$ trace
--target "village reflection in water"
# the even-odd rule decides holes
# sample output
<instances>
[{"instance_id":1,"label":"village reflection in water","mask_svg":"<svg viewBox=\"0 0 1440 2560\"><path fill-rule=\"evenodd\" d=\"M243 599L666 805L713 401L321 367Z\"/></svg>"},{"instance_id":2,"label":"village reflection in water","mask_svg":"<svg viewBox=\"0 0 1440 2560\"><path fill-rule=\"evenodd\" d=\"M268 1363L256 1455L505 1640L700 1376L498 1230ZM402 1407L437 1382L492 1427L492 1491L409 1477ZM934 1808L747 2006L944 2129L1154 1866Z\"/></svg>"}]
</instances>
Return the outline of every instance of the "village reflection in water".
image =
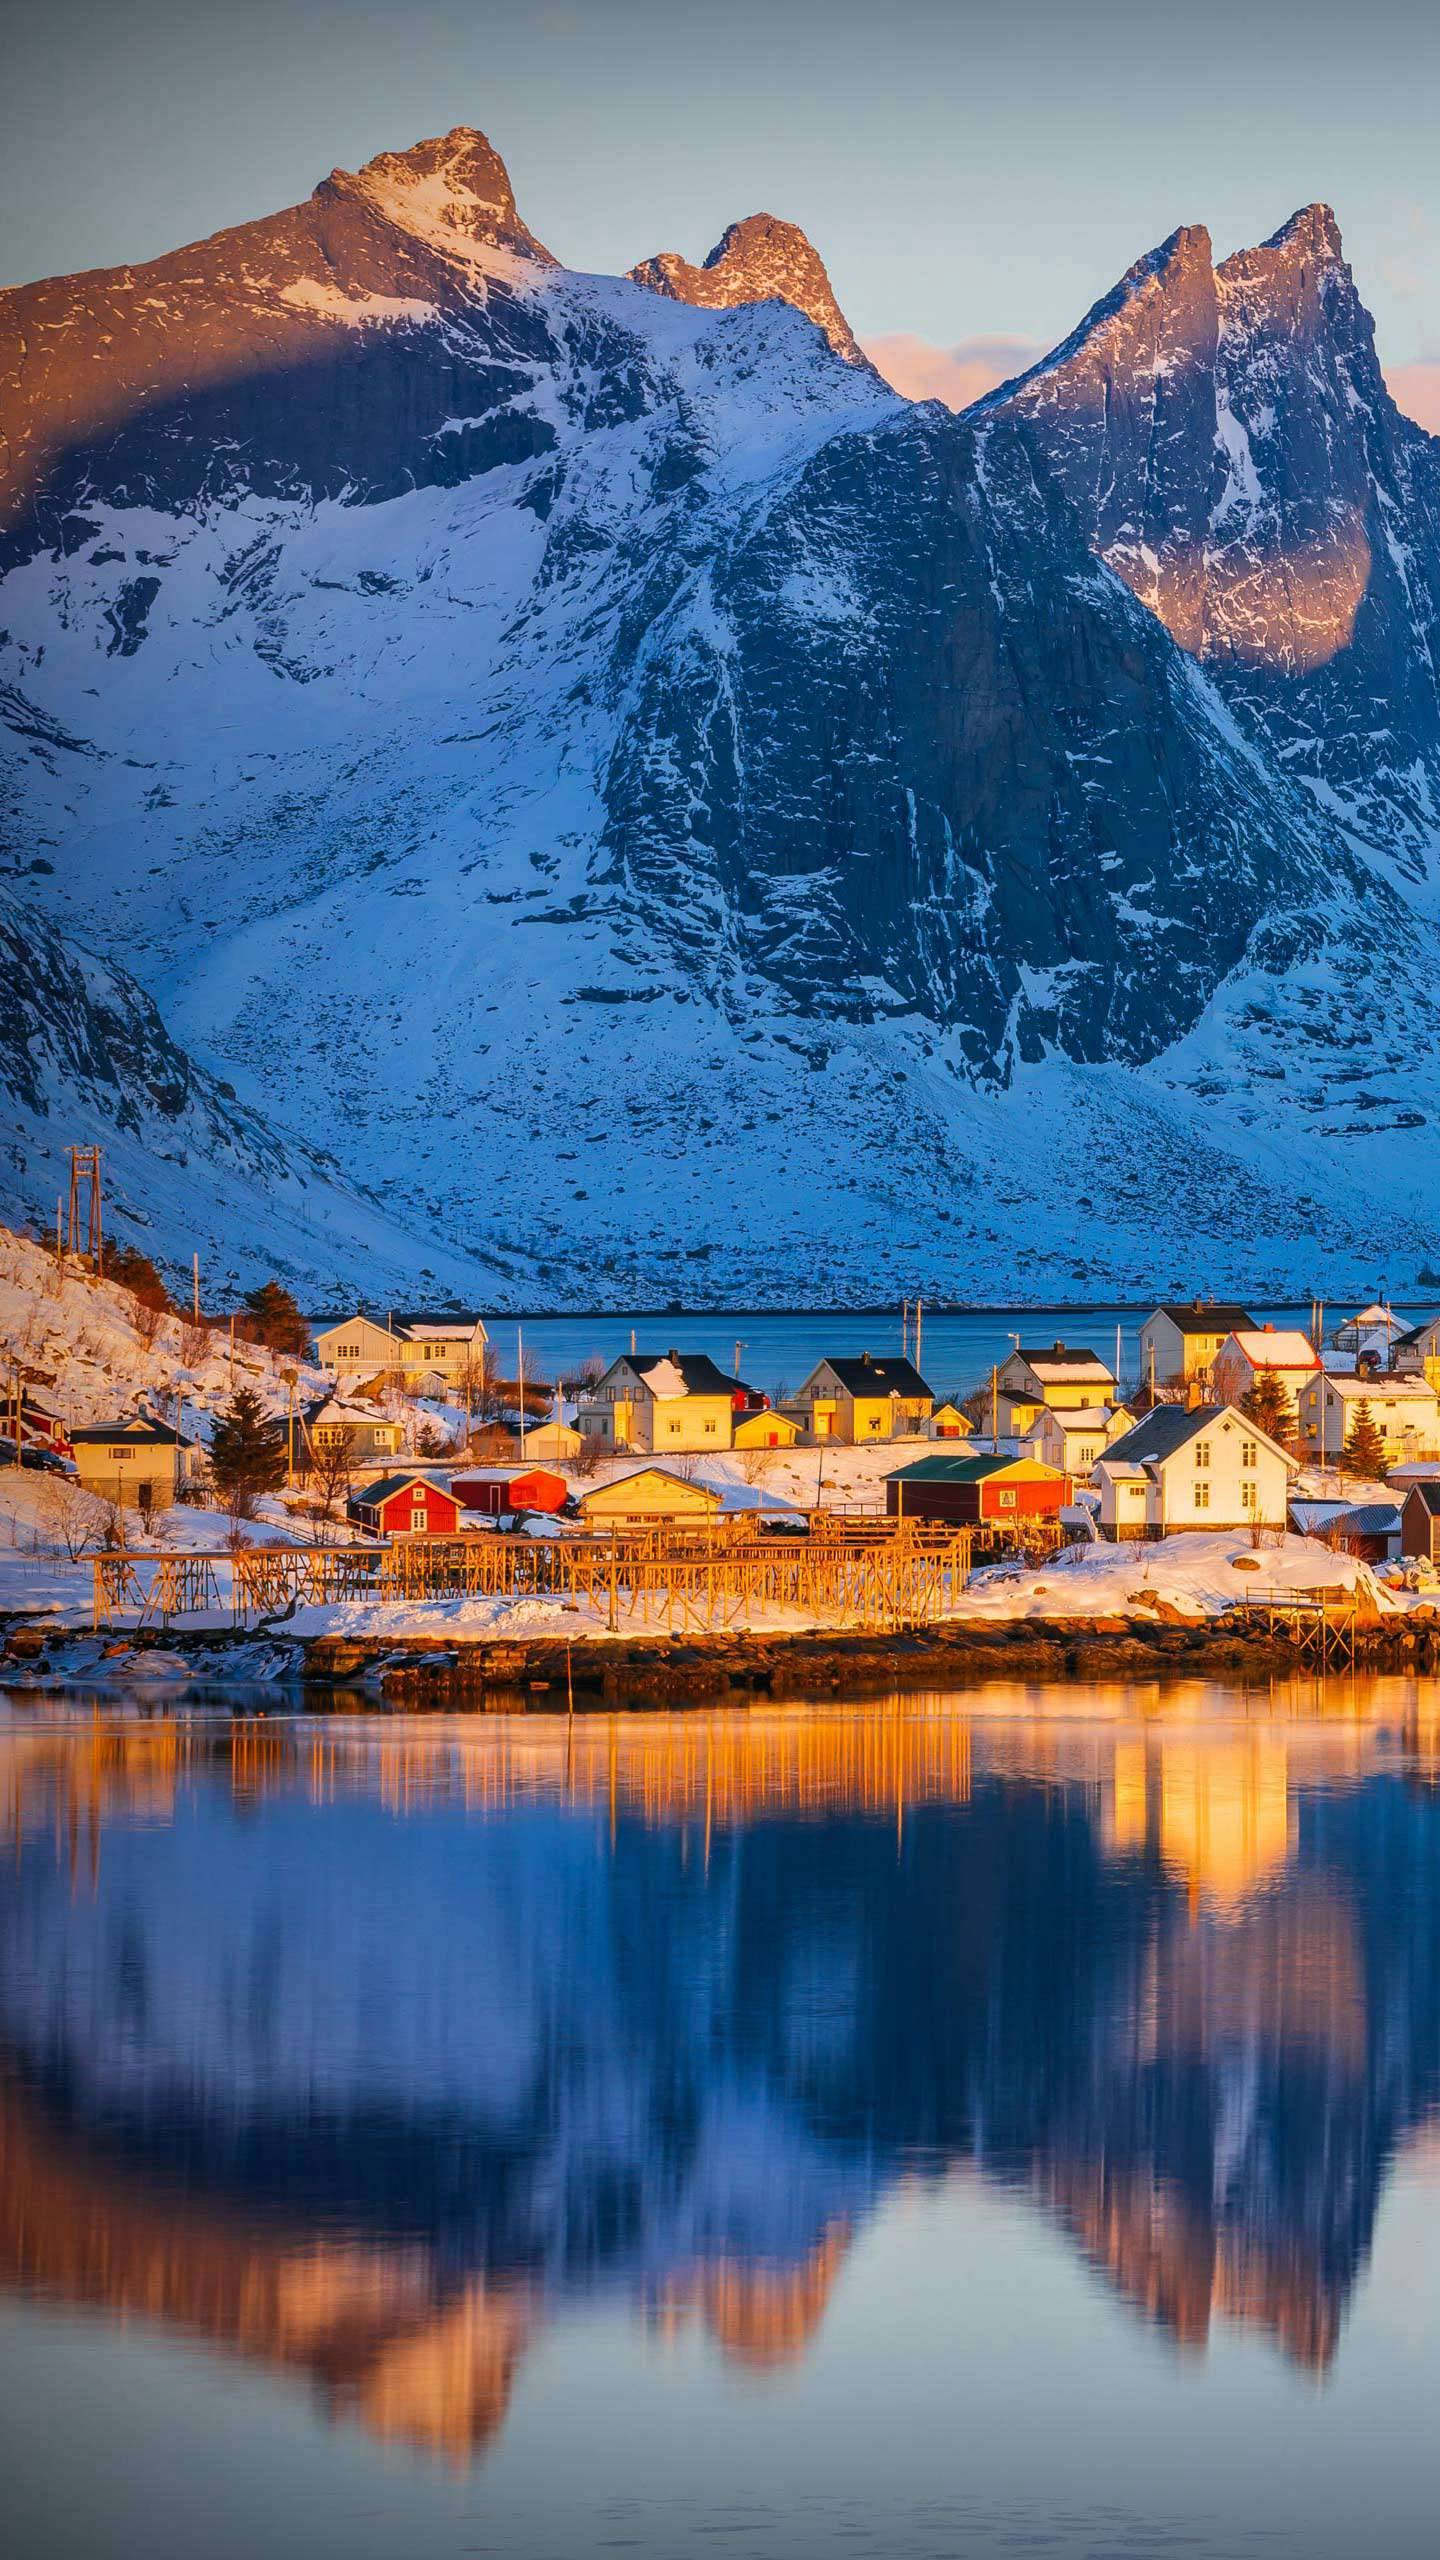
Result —
<instances>
[{"instance_id":1,"label":"village reflection in water","mask_svg":"<svg viewBox=\"0 0 1440 2560\"><path fill-rule=\"evenodd\" d=\"M1433 1684L1391 1681L1275 1696L1223 1713L1208 1689L1008 1690L967 1714L950 1697L739 1715L403 1721L19 1711L0 1731L0 2286L176 2330L294 2375L371 2432L466 2464L499 2429L528 2347L575 2306L621 2300L662 2339L701 2328L726 2359L772 2377L805 2357L858 2240L893 2204L952 2180L1024 2198L1159 2335L1196 2350L1233 2321L1318 2376L1330 2369L1394 2164L1432 2144L1440 2091L1440 1701Z\"/></svg>"}]
</instances>

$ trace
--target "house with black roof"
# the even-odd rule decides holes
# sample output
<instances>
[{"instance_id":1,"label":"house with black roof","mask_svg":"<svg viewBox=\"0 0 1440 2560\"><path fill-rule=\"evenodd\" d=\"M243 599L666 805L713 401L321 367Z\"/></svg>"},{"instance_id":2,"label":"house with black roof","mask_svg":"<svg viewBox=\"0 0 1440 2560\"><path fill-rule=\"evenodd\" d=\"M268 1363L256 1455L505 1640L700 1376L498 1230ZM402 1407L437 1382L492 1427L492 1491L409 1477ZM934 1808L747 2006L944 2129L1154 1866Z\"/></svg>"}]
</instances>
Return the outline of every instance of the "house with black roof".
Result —
<instances>
[{"instance_id":1,"label":"house with black roof","mask_svg":"<svg viewBox=\"0 0 1440 2560\"><path fill-rule=\"evenodd\" d=\"M1208 1377L1227 1335L1251 1329L1251 1316L1241 1304L1197 1298L1189 1303L1170 1303L1157 1307L1140 1330L1141 1383L1156 1386L1174 1385Z\"/></svg>"},{"instance_id":2,"label":"house with black roof","mask_svg":"<svg viewBox=\"0 0 1440 2560\"><path fill-rule=\"evenodd\" d=\"M1093 1481L1100 1493L1100 1534L1112 1540L1166 1536L1178 1530L1201 1531L1285 1529L1288 1489L1297 1464L1279 1444L1233 1406L1210 1403L1196 1406L1159 1405L1112 1444L1094 1464Z\"/></svg>"},{"instance_id":3,"label":"house with black roof","mask_svg":"<svg viewBox=\"0 0 1440 2560\"><path fill-rule=\"evenodd\" d=\"M934 1408L934 1393L909 1358L865 1352L855 1356L830 1356L821 1360L806 1378L789 1408L817 1443L829 1441L849 1445L869 1445L926 1434Z\"/></svg>"},{"instance_id":4,"label":"house with black roof","mask_svg":"<svg viewBox=\"0 0 1440 2560\"><path fill-rule=\"evenodd\" d=\"M577 1402L576 1425L582 1437L608 1451L684 1453L730 1449L738 1420L767 1409L769 1398L737 1376L727 1376L708 1355L670 1350L663 1352L632 1352L615 1360Z\"/></svg>"}]
</instances>

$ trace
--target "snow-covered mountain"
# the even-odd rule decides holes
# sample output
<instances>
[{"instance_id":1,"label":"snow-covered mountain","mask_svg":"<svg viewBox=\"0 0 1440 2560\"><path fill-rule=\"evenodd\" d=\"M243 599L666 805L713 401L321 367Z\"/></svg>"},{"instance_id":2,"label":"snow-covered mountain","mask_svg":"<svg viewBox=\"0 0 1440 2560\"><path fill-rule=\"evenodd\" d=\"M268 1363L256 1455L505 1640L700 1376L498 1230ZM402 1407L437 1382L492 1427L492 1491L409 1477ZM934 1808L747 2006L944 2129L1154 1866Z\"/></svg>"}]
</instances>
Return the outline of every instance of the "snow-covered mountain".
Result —
<instances>
[{"instance_id":1,"label":"snow-covered mountain","mask_svg":"<svg viewBox=\"0 0 1440 2560\"><path fill-rule=\"evenodd\" d=\"M1328 206L1302 209L1267 242L1214 265L1206 230L1185 227L1136 264L1055 353L981 405L1022 422L1035 453L1059 480L1101 556L1213 675L1252 736L1405 880L1426 881L1440 846L1440 443L1397 410L1379 369L1373 333Z\"/></svg>"},{"instance_id":2,"label":"snow-covered mountain","mask_svg":"<svg viewBox=\"0 0 1440 2560\"><path fill-rule=\"evenodd\" d=\"M491 146L466 129L326 181L306 204L151 264L0 295L0 417L9 459L0 675L12 708L5 817L28 897L142 978L181 1042L446 1256L492 1256L495 1300L832 1301L923 1282L967 1299L1207 1282L1285 1290L1371 1273L1380 1236L1392 1280L1434 1258L1439 1218L1414 1139L1440 1104L1435 930L1417 887L1421 799L1401 794L1378 860L1383 756L1365 768L1366 806L1322 791L1220 649L1159 590L1138 595L1124 538L1087 498L1090 358L1102 317L1024 384L964 420L895 399L862 362L810 244L766 215L735 225L703 268L668 254L617 280L568 272L526 230ZM1315 336L1331 302L1311 292L1291 315ZM1418 499L1394 542L1423 549Z\"/></svg>"}]
</instances>

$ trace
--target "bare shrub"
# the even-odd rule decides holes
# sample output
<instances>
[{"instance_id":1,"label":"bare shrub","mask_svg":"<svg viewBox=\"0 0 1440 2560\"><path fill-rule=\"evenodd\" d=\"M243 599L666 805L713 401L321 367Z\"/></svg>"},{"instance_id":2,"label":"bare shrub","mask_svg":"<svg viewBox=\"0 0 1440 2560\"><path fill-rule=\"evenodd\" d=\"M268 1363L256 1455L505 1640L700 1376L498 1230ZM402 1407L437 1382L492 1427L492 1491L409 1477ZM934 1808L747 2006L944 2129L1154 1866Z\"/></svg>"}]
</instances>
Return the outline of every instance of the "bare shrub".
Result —
<instances>
[{"instance_id":1,"label":"bare shrub","mask_svg":"<svg viewBox=\"0 0 1440 2560\"><path fill-rule=\"evenodd\" d=\"M64 1554L72 1563L101 1544L106 1530L109 1506L75 1482L51 1479L45 1486L38 1513L42 1544L48 1553Z\"/></svg>"},{"instance_id":2,"label":"bare shrub","mask_svg":"<svg viewBox=\"0 0 1440 2560\"><path fill-rule=\"evenodd\" d=\"M607 1453L605 1443L595 1436L583 1436L573 1462L574 1471L582 1477L588 1478L594 1475L602 1459Z\"/></svg>"},{"instance_id":3,"label":"bare shrub","mask_svg":"<svg viewBox=\"0 0 1440 2560\"><path fill-rule=\"evenodd\" d=\"M165 1308L138 1299L135 1303L133 1318L134 1328L140 1344L147 1349L153 1349L162 1336L168 1320Z\"/></svg>"},{"instance_id":4,"label":"bare shrub","mask_svg":"<svg viewBox=\"0 0 1440 2560\"><path fill-rule=\"evenodd\" d=\"M192 1318L182 1322L179 1335L180 1358L188 1369L194 1370L206 1360L213 1347L213 1337L209 1326Z\"/></svg>"}]
</instances>

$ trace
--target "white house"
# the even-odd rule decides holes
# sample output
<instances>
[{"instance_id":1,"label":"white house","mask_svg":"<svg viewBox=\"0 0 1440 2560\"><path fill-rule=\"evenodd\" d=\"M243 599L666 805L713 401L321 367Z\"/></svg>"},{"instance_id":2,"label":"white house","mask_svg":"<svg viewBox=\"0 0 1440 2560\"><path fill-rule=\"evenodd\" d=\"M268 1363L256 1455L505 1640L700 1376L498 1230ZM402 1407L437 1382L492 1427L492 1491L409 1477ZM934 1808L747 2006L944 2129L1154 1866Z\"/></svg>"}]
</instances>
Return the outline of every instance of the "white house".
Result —
<instances>
[{"instance_id":1,"label":"white house","mask_svg":"<svg viewBox=\"0 0 1440 2560\"><path fill-rule=\"evenodd\" d=\"M1100 1494L1100 1533L1111 1540L1162 1536L1178 1530L1208 1531L1263 1526L1285 1528L1288 1485L1297 1465L1279 1445L1231 1405L1159 1406L1115 1441L1094 1464L1093 1477Z\"/></svg>"},{"instance_id":2,"label":"white house","mask_svg":"<svg viewBox=\"0 0 1440 2560\"><path fill-rule=\"evenodd\" d=\"M1398 1374L1424 1376L1431 1384L1440 1385L1440 1318L1425 1320L1396 1337L1392 1347L1393 1367Z\"/></svg>"},{"instance_id":3,"label":"white house","mask_svg":"<svg viewBox=\"0 0 1440 2560\"><path fill-rule=\"evenodd\" d=\"M1337 1324L1332 1336L1333 1345L1338 1352L1355 1354L1370 1353L1383 1360L1389 1360L1396 1343L1406 1329L1391 1309L1377 1302L1360 1309Z\"/></svg>"},{"instance_id":4,"label":"white house","mask_svg":"<svg viewBox=\"0 0 1440 2560\"><path fill-rule=\"evenodd\" d=\"M1131 1428L1134 1417L1121 1405L1056 1409L1046 1406L1019 1439L1019 1453L1061 1470L1075 1481L1087 1480L1095 1462L1115 1440Z\"/></svg>"},{"instance_id":5,"label":"white house","mask_svg":"<svg viewBox=\"0 0 1440 2560\"><path fill-rule=\"evenodd\" d=\"M479 1315L450 1312L439 1314L390 1314L383 1323L359 1313L317 1331L315 1338L317 1363L342 1384L380 1374L394 1374L404 1381L436 1376L450 1387L483 1370L488 1333Z\"/></svg>"},{"instance_id":6,"label":"white house","mask_svg":"<svg viewBox=\"0 0 1440 2560\"><path fill-rule=\"evenodd\" d=\"M1363 1404L1380 1434L1387 1464L1440 1457L1440 1393L1425 1375L1384 1372L1367 1375L1318 1371L1298 1397L1299 1437L1303 1453L1322 1462L1337 1462Z\"/></svg>"},{"instance_id":7,"label":"white house","mask_svg":"<svg viewBox=\"0 0 1440 2560\"><path fill-rule=\"evenodd\" d=\"M1042 1409L1090 1409L1117 1401L1117 1383L1114 1373L1095 1350L1057 1343L1046 1348L1017 1348L999 1368L995 1388L997 1427L1002 1434L1023 1433L1036 1421Z\"/></svg>"},{"instance_id":8,"label":"white house","mask_svg":"<svg viewBox=\"0 0 1440 2560\"><path fill-rule=\"evenodd\" d=\"M1208 1377L1228 1334L1250 1330L1251 1321L1247 1311L1237 1304L1196 1299L1188 1304L1167 1304L1156 1309L1140 1329L1141 1381L1150 1386L1171 1385Z\"/></svg>"},{"instance_id":9,"label":"white house","mask_svg":"<svg viewBox=\"0 0 1440 2560\"><path fill-rule=\"evenodd\" d=\"M1297 1405L1301 1393L1320 1371L1320 1357L1304 1332L1267 1326L1233 1330L1222 1345L1213 1365L1213 1385L1216 1398L1235 1404L1251 1393L1262 1373L1269 1373L1281 1383L1292 1403Z\"/></svg>"}]
</instances>

